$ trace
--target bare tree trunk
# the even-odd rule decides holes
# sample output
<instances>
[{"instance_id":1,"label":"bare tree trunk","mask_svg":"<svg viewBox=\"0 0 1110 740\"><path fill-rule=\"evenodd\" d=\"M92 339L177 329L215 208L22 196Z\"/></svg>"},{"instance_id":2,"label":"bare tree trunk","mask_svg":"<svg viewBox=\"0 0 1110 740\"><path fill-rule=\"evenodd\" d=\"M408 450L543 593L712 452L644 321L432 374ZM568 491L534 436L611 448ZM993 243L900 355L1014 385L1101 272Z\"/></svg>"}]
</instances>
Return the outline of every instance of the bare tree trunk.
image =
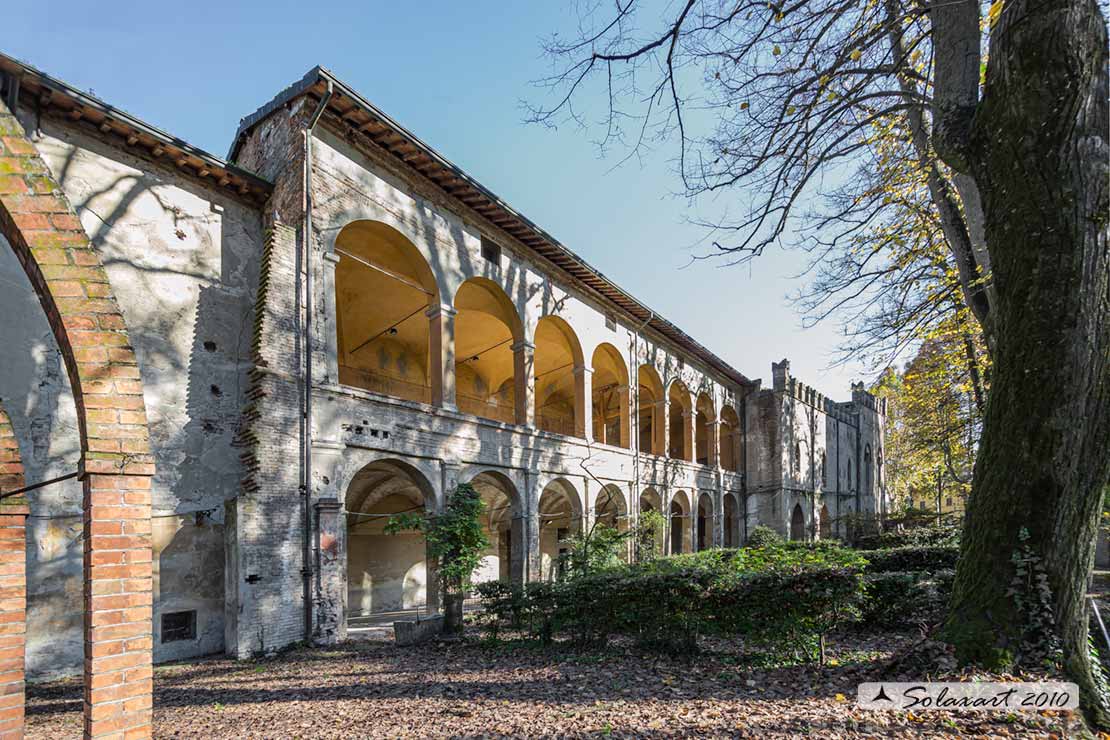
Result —
<instances>
[{"instance_id":1,"label":"bare tree trunk","mask_svg":"<svg viewBox=\"0 0 1110 740\"><path fill-rule=\"evenodd\" d=\"M1022 529L1029 533L1028 543L1047 572L1054 621L1068 675L1080 685L1082 705L1089 720L1105 727L1110 719L1094 678L1088 649L1085 592L1091 568L1103 487L1110 472L1110 254L1108 250L1108 142L1109 138L1106 26L1095 0L1007 0L992 35L986 86L953 166L967 165L981 192L997 303L993 309L996 338L992 382L958 570L945 633L964 658L1003 664L1021 656L1026 619L1007 592L1016 576L1012 560ZM945 152L959 148L960 110L946 130Z\"/></svg>"}]
</instances>

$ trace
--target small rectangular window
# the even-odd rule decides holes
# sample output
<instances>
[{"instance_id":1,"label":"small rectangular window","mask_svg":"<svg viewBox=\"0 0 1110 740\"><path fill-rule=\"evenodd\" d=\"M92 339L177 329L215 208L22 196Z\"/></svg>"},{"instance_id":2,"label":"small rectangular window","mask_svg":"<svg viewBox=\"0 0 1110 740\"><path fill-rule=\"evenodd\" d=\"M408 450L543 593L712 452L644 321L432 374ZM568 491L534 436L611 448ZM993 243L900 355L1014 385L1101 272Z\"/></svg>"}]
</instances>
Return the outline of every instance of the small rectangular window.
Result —
<instances>
[{"instance_id":1,"label":"small rectangular window","mask_svg":"<svg viewBox=\"0 0 1110 740\"><path fill-rule=\"evenodd\" d=\"M500 245L486 237L482 235L481 242L481 255L485 260L494 264L500 266L501 254L501 249Z\"/></svg>"},{"instance_id":2,"label":"small rectangular window","mask_svg":"<svg viewBox=\"0 0 1110 740\"><path fill-rule=\"evenodd\" d=\"M163 613L161 621L161 643L165 643L177 641L194 640L196 636L196 610Z\"/></svg>"}]
</instances>

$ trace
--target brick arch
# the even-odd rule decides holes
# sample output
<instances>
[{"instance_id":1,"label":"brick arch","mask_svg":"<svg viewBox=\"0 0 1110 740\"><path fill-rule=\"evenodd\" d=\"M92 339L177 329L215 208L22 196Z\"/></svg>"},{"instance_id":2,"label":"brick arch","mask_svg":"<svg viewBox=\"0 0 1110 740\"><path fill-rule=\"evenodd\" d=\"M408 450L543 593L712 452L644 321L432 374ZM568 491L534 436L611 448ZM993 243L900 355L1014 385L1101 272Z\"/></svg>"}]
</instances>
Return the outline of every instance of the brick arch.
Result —
<instances>
[{"instance_id":1,"label":"brick arch","mask_svg":"<svg viewBox=\"0 0 1110 740\"><path fill-rule=\"evenodd\" d=\"M0 231L16 253L44 309L65 362L76 407L82 449L80 475L83 483L84 545L84 733L86 738L118 733L136 737L149 736L151 729L152 578L150 509L151 481L154 471L139 368L122 315L98 252L91 244L70 202L12 112L0 101Z\"/></svg>"}]
</instances>

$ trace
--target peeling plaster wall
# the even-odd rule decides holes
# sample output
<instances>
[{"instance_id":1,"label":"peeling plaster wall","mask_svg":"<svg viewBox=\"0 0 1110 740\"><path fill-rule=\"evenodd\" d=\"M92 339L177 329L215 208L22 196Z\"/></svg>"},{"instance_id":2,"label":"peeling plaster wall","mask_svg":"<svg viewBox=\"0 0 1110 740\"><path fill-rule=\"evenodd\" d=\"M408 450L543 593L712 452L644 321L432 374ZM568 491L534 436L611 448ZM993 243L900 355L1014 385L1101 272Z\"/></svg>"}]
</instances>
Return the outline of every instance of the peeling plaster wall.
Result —
<instances>
[{"instance_id":1,"label":"peeling plaster wall","mask_svg":"<svg viewBox=\"0 0 1110 740\"><path fill-rule=\"evenodd\" d=\"M74 205L89 236L100 250L138 357L157 468L153 491L154 593L154 657L157 662L223 650L223 501L236 495L241 474L237 452L231 445L242 406L261 230L259 215L250 207L207 190L172 171L135 159L81 132L44 120L34 142ZM0 243L0 341L9 353L0 367L0 394L10 411L26 461L28 483L74 471L80 457L73 397L58 349L32 288L8 245ZM28 529L28 676L41 678L79 670L82 658L82 599L81 486L72 480L31 493ZM196 640L161 643L161 613L196 609ZM29 132L39 123L29 114L21 117Z\"/></svg>"}]
</instances>

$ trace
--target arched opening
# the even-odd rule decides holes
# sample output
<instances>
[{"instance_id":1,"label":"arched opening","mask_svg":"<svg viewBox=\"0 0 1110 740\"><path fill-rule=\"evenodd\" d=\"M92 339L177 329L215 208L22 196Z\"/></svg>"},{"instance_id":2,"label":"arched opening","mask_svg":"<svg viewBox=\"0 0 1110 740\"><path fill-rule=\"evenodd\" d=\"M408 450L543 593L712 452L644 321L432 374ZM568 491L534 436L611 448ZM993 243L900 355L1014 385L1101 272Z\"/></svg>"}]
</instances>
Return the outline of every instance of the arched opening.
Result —
<instances>
[{"instance_id":1,"label":"arched opening","mask_svg":"<svg viewBox=\"0 0 1110 740\"><path fill-rule=\"evenodd\" d=\"M606 526L620 533L626 533L629 528L629 515L625 496L619 487L613 484L608 484L603 487L597 496L594 509L597 524ZM620 556L623 561L628 561L629 552L626 540L622 545Z\"/></svg>"},{"instance_id":2,"label":"arched opening","mask_svg":"<svg viewBox=\"0 0 1110 740\"><path fill-rule=\"evenodd\" d=\"M646 560L663 554L666 534L665 519L661 525L651 529L644 526L645 516L653 512L665 517L662 507L662 498L654 488L647 488L640 494L640 517L641 525L640 534L636 543L638 560Z\"/></svg>"},{"instance_id":3,"label":"arched opening","mask_svg":"<svg viewBox=\"0 0 1110 740\"><path fill-rule=\"evenodd\" d=\"M725 493L723 496L723 546L727 548L731 548L739 546L739 528L738 507L735 495L731 493Z\"/></svg>"},{"instance_id":4,"label":"arched opening","mask_svg":"<svg viewBox=\"0 0 1110 740\"><path fill-rule=\"evenodd\" d=\"M545 316L538 322L534 336L535 349L534 358L535 413L536 427L542 430L568 436L584 436L583 420L579 415L580 394L583 383L581 372L583 365L582 351L576 335L566 321L556 316Z\"/></svg>"},{"instance_id":5,"label":"arched opening","mask_svg":"<svg viewBox=\"0 0 1110 740\"><path fill-rule=\"evenodd\" d=\"M692 442L688 420L692 411L692 405L689 391L681 381L676 380L671 385L668 391L669 410L668 421L669 443L668 456L674 459L692 461Z\"/></svg>"},{"instance_id":6,"label":"arched opening","mask_svg":"<svg viewBox=\"0 0 1110 740\"><path fill-rule=\"evenodd\" d=\"M739 471L739 453L738 449L739 435L739 421L735 410L730 406L724 406L721 411L719 430L719 450L720 464L723 469L734 472Z\"/></svg>"},{"instance_id":7,"label":"arched opening","mask_svg":"<svg viewBox=\"0 0 1110 740\"><path fill-rule=\"evenodd\" d=\"M704 550L714 546L714 537L713 533L714 523L714 509L711 497L704 493L699 496L696 523L697 528L696 535L696 551Z\"/></svg>"},{"instance_id":8,"label":"arched opening","mask_svg":"<svg viewBox=\"0 0 1110 740\"><path fill-rule=\"evenodd\" d=\"M872 458L872 454L870 445L866 445L865 449L863 465L864 465L864 488L863 492L867 495L871 495L873 491L873 481Z\"/></svg>"},{"instance_id":9,"label":"arched opening","mask_svg":"<svg viewBox=\"0 0 1110 740\"><path fill-rule=\"evenodd\" d=\"M833 533L831 527L831 523L830 516L827 505L823 504L820 510L819 517L819 539L829 539L833 537Z\"/></svg>"},{"instance_id":10,"label":"arched opening","mask_svg":"<svg viewBox=\"0 0 1110 740\"><path fill-rule=\"evenodd\" d=\"M690 509L689 500L684 491L677 491L672 498L669 511L669 531L670 553L677 554L688 551L687 542L689 538L688 531L688 523Z\"/></svg>"},{"instance_id":11,"label":"arched opening","mask_svg":"<svg viewBox=\"0 0 1110 740\"><path fill-rule=\"evenodd\" d=\"M572 538L581 531L582 521L582 509L578 493L570 483L560 478L549 483L542 492L539 501L539 536L541 567L541 577L545 580L559 580L565 575L566 561Z\"/></svg>"},{"instance_id":12,"label":"arched opening","mask_svg":"<svg viewBox=\"0 0 1110 740\"><path fill-rule=\"evenodd\" d=\"M513 344L521 339L522 333L519 317L509 298L499 286L485 278L472 278L461 284L453 302L457 313L455 320L455 351L456 401L460 411L496 421L511 423L516 422L516 382Z\"/></svg>"},{"instance_id":13,"label":"arched opening","mask_svg":"<svg viewBox=\"0 0 1110 740\"><path fill-rule=\"evenodd\" d=\"M796 541L801 541L805 539L805 520L803 510L800 504L796 504L792 514L790 530L790 539Z\"/></svg>"},{"instance_id":14,"label":"arched opening","mask_svg":"<svg viewBox=\"0 0 1110 740\"><path fill-rule=\"evenodd\" d=\"M715 413L712 400L707 394L701 393L697 396L695 422L695 440L696 454L695 461L700 464L705 465L713 464L714 458L712 424L715 420Z\"/></svg>"},{"instance_id":15,"label":"arched opening","mask_svg":"<svg viewBox=\"0 0 1110 740\"><path fill-rule=\"evenodd\" d=\"M510 479L498 472L487 471L476 475L471 482L485 504L484 520L490 546L484 554L478 569L472 579L476 583L495 580L517 583L523 583L525 579L526 545L524 538L524 526L523 513L518 492Z\"/></svg>"},{"instance_id":16,"label":"arched opening","mask_svg":"<svg viewBox=\"0 0 1110 740\"><path fill-rule=\"evenodd\" d=\"M151 667L152 612L132 605L150 603L152 553L150 500L120 492L149 490L155 470L146 417L143 381L127 326L97 248L92 245L62 186L52 175L12 111L0 99L0 128L6 132L5 186L0 188L0 250L6 241L19 260L47 316L69 378L74 399L80 443L83 497L83 566L84 674L84 729L87 736L148 733L151 720L149 681L135 680L106 692L92 690L115 683L120 665L140 676ZM23 735L23 651L22 641L9 643L8 653L20 677L8 679L8 730L14 735ZM24 523L18 507L27 499L11 498L5 539L16 540L15 554L5 564L14 584L24 573ZM12 586L0 607L6 624L26 622L26 586ZM115 410L127 408L138 423L117 420ZM122 496L129 500L125 512L106 504ZM6 99L18 105L18 90L9 83ZM128 578L119 579L120 562L128 562Z\"/></svg>"},{"instance_id":17,"label":"arched opening","mask_svg":"<svg viewBox=\"0 0 1110 740\"><path fill-rule=\"evenodd\" d=\"M337 344L340 383L399 398L427 403L431 401L430 321L427 312L432 302L438 300L436 283L427 262L413 243L395 229L379 221L354 221L342 229L336 239L335 250L340 257L335 275Z\"/></svg>"},{"instance_id":18,"label":"arched opening","mask_svg":"<svg viewBox=\"0 0 1110 740\"><path fill-rule=\"evenodd\" d=\"M640 365L637 371L638 381L638 390L637 431L639 448L641 452L657 455L664 455L662 443L662 406L664 399L662 382L657 372L649 365Z\"/></svg>"},{"instance_id":19,"label":"arched opening","mask_svg":"<svg viewBox=\"0 0 1110 740\"><path fill-rule=\"evenodd\" d=\"M592 411L594 430L594 439L601 443L624 448L629 448L629 380L627 367L619 351L612 344L602 343L595 349L591 361L593 370L592 379Z\"/></svg>"},{"instance_id":20,"label":"arched opening","mask_svg":"<svg viewBox=\"0 0 1110 740\"><path fill-rule=\"evenodd\" d=\"M435 609L434 598L429 601L429 587L431 583L424 535L418 531L405 531L387 535L385 528L391 517L404 513L428 513L434 508L433 488L423 475L407 463L395 460L381 460L370 464L358 471L349 483L346 494L348 615L349 623L356 627L397 612Z\"/></svg>"}]
</instances>

